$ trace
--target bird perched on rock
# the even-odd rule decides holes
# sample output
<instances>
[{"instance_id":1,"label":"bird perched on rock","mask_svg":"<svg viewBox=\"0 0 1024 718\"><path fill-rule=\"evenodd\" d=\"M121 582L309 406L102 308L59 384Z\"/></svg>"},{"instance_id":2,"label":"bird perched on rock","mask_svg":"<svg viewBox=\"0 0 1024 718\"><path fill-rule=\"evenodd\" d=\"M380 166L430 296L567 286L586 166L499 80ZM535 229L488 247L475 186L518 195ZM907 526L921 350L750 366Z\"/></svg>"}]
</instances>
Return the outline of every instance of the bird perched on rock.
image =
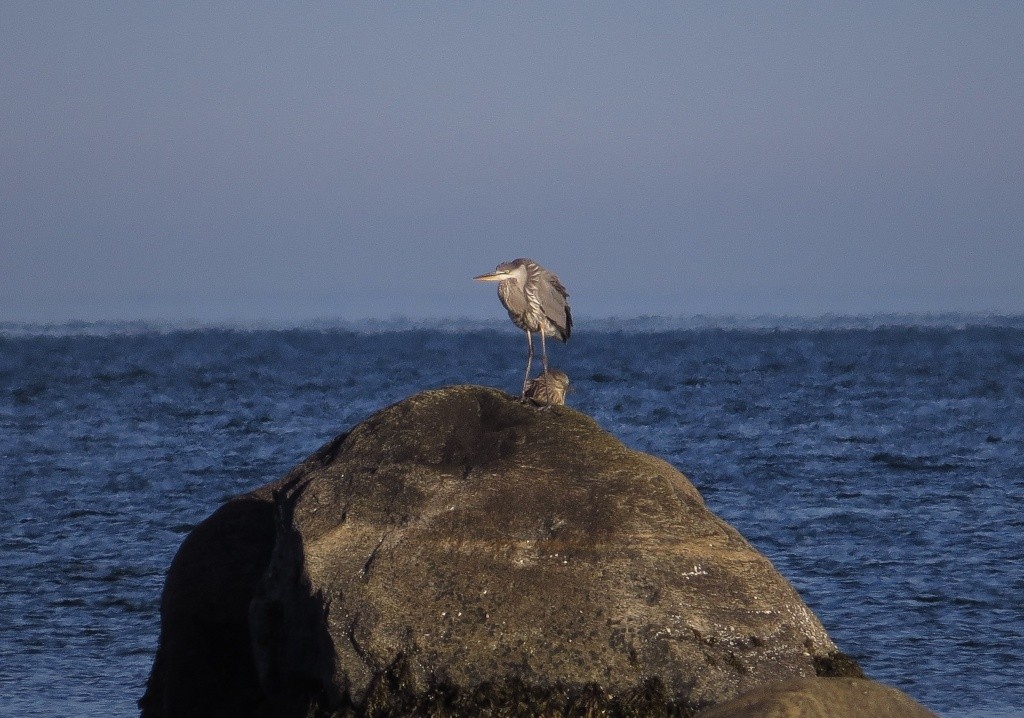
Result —
<instances>
[{"instance_id":1,"label":"bird perched on rock","mask_svg":"<svg viewBox=\"0 0 1024 718\"><path fill-rule=\"evenodd\" d=\"M541 406L560 405L565 405L565 396L569 389L570 381L566 373L560 370L552 368L548 373L528 381L524 393L524 397Z\"/></svg>"},{"instance_id":2,"label":"bird perched on rock","mask_svg":"<svg viewBox=\"0 0 1024 718\"><path fill-rule=\"evenodd\" d=\"M544 375L548 375L545 336L554 336L565 343L571 335L572 317L567 300L568 294L557 276L529 258L519 258L498 265L495 271L475 277L479 281L497 281L499 297L514 324L526 332L528 344L528 357L521 396L525 399L533 355L532 332L539 332L541 340Z\"/></svg>"}]
</instances>

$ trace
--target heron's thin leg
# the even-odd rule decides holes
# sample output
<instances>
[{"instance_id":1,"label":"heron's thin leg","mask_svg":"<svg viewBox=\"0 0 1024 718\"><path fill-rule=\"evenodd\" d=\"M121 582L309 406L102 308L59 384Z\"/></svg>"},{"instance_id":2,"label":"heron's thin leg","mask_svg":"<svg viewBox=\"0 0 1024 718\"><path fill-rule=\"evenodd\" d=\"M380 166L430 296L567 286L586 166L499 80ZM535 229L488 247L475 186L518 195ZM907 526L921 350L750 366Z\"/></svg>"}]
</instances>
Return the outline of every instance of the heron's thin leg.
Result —
<instances>
[{"instance_id":1,"label":"heron's thin leg","mask_svg":"<svg viewBox=\"0 0 1024 718\"><path fill-rule=\"evenodd\" d=\"M528 358L521 395L521 399L525 400L526 388L529 379L533 355L534 354L532 342L532 336L530 331L526 330L528 345Z\"/></svg>"},{"instance_id":2,"label":"heron's thin leg","mask_svg":"<svg viewBox=\"0 0 1024 718\"><path fill-rule=\"evenodd\" d=\"M548 372L548 365L546 353L545 337L545 333L543 329L539 332L541 340L542 348L542 353L543 373L546 379Z\"/></svg>"}]
</instances>

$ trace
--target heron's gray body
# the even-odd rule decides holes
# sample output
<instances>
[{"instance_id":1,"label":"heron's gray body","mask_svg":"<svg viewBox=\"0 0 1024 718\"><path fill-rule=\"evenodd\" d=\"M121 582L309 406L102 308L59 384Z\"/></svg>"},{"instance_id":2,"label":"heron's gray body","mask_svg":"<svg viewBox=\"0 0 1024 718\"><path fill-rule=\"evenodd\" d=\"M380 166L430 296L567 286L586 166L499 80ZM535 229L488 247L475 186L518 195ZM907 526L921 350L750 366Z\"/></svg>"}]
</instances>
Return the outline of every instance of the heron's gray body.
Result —
<instances>
[{"instance_id":1,"label":"heron's gray body","mask_svg":"<svg viewBox=\"0 0 1024 718\"><path fill-rule=\"evenodd\" d=\"M516 326L528 332L542 332L546 336L555 336L564 342L570 337L572 325L571 311L567 302L568 294L556 275L529 259L517 259L499 266L512 265L508 278L500 281L498 287L499 298Z\"/></svg>"},{"instance_id":2,"label":"heron's gray body","mask_svg":"<svg viewBox=\"0 0 1024 718\"><path fill-rule=\"evenodd\" d=\"M544 374L548 376L545 336L553 336L566 343L571 334L572 326L571 311L567 301L568 294L557 276L532 260L525 258L519 258L498 265L494 272L476 277L479 281L498 281L498 296L514 324L526 332L528 344L528 358L522 393L524 399L533 355L532 332L540 333Z\"/></svg>"}]
</instances>

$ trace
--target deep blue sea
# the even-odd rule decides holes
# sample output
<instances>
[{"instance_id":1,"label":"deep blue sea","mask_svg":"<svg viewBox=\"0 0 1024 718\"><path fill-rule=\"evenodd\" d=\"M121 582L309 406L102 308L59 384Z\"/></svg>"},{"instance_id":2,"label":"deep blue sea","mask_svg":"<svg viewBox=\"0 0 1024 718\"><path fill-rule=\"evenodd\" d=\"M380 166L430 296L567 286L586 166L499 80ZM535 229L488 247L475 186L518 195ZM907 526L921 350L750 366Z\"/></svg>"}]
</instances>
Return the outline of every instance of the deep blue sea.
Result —
<instances>
[{"instance_id":1,"label":"deep blue sea","mask_svg":"<svg viewBox=\"0 0 1024 718\"><path fill-rule=\"evenodd\" d=\"M549 346L553 362L574 380L569 402L632 447L664 457L690 478L714 511L740 530L797 588L843 651L855 657L871 677L897 687L945 717L1024 715L1024 317L945 316L791 320L579 320L569 344ZM489 323L314 325L299 329L93 324L0 327L0 716L132 716L150 668L158 635L159 598L167 566L187 532L229 498L275 479L331 438L383 407L420 390L456 383L478 383L517 392L525 359L525 339L502 316Z\"/></svg>"}]
</instances>

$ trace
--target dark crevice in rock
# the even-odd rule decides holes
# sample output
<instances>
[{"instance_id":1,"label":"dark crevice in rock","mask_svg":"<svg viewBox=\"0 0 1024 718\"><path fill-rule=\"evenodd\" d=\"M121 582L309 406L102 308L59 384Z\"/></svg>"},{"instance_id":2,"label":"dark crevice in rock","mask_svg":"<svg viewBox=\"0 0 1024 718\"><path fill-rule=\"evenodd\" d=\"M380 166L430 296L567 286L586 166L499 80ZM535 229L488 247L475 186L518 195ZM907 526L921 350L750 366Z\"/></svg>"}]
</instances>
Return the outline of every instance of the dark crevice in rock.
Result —
<instances>
[{"instance_id":1,"label":"dark crevice in rock","mask_svg":"<svg viewBox=\"0 0 1024 718\"><path fill-rule=\"evenodd\" d=\"M364 582L369 580L369 574L378 553L388 537L388 533L383 534L378 542L365 561L360 572L360 576Z\"/></svg>"},{"instance_id":2,"label":"dark crevice in rock","mask_svg":"<svg viewBox=\"0 0 1024 718\"><path fill-rule=\"evenodd\" d=\"M376 667L370 657L362 646L356 636L359 627L360 615L356 614L351 619L346 630L346 635L349 643L352 647L356 654L368 668L373 669Z\"/></svg>"}]
</instances>

